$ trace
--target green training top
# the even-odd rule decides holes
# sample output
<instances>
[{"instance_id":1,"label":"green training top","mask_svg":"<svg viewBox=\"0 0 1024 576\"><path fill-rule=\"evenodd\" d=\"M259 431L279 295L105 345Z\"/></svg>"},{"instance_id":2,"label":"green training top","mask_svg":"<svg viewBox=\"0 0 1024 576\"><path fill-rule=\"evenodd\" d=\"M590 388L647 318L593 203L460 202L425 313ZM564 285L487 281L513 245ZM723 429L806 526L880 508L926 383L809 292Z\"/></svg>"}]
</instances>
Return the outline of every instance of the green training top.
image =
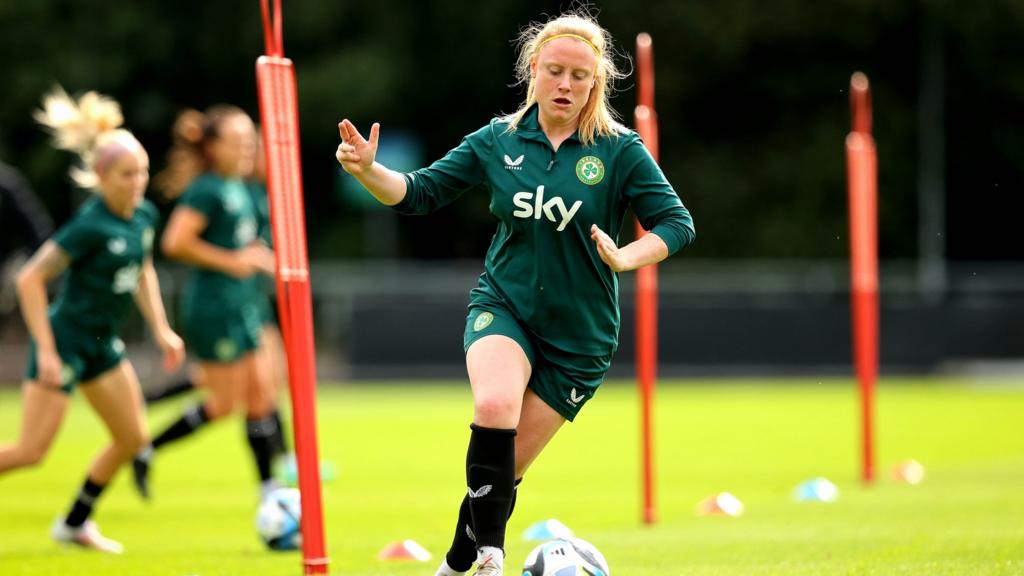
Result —
<instances>
[{"instance_id":1,"label":"green training top","mask_svg":"<svg viewBox=\"0 0 1024 576\"><path fill-rule=\"evenodd\" d=\"M248 189L241 179L225 179L208 171L195 180L184 193L180 201L181 205L190 207L205 216L207 225L200 235L202 240L226 250L236 250L252 243L259 233L257 213ZM245 302L250 296L255 283L206 268L198 268L193 277L190 288L197 301L215 307L225 305L235 307Z\"/></svg>"},{"instance_id":2,"label":"green training top","mask_svg":"<svg viewBox=\"0 0 1024 576\"><path fill-rule=\"evenodd\" d=\"M100 197L92 197L85 202L71 219L55 233L52 239L70 258L70 264L58 297L51 307L51 317L90 331L99 336L114 336L119 332L132 304L144 260L151 256L154 233L158 220L158 212L151 202L143 201L128 220L112 213Z\"/></svg>"},{"instance_id":3,"label":"green training top","mask_svg":"<svg viewBox=\"0 0 1024 576\"><path fill-rule=\"evenodd\" d=\"M471 306L492 303L506 306L539 340L567 352L592 355L607 355L617 348L619 319L617 275L601 260L589 232L594 222L617 242L627 207L631 206L645 229L661 237L672 254L693 240L695 233L691 216L635 132L625 131L612 137L599 137L593 146L583 146L577 132L555 151L540 127L535 105L521 120L516 131L509 133L507 119L496 119L463 139L460 145L430 166L405 175L408 193L395 209L404 214L427 214L451 202L467 190L478 186L490 193L490 210L500 222L485 259L485 270L471 294Z\"/></svg>"},{"instance_id":4,"label":"green training top","mask_svg":"<svg viewBox=\"0 0 1024 576\"><path fill-rule=\"evenodd\" d=\"M264 184L256 181L247 181L246 185L256 213L257 225L257 237L269 247L273 246L272 232L270 218L270 212L268 192ZM275 281L273 277L260 273L250 278L255 297L261 299L274 292Z\"/></svg>"},{"instance_id":5,"label":"green training top","mask_svg":"<svg viewBox=\"0 0 1024 576\"><path fill-rule=\"evenodd\" d=\"M267 188L263 183L255 181L246 181L245 185L248 191L253 204L256 215L257 227L257 237L263 241L268 247L273 245L272 236L269 201Z\"/></svg>"}]
</instances>

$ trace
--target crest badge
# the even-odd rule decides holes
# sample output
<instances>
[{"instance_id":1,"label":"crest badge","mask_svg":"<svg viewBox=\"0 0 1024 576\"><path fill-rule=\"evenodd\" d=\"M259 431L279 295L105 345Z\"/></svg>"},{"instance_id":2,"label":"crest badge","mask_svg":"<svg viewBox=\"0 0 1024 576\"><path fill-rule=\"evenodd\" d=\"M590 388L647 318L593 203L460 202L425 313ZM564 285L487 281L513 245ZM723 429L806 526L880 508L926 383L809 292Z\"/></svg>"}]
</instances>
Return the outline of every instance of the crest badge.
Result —
<instances>
[{"instance_id":1,"label":"crest badge","mask_svg":"<svg viewBox=\"0 0 1024 576\"><path fill-rule=\"evenodd\" d=\"M601 182L605 175L605 168L602 161L595 156L584 156L577 162L575 171L578 178L583 184L592 186Z\"/></svg>"}]
</instances>

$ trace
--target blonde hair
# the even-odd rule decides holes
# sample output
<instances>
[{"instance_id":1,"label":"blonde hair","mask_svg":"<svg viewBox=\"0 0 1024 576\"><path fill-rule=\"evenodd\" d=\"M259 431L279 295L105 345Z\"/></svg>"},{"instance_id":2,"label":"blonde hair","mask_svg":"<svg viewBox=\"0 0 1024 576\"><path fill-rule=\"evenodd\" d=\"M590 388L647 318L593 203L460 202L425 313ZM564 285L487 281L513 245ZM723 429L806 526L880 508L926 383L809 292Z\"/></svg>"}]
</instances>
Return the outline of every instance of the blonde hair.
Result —
<instances>
[{"instance_id":1,"label":"blonde hair","mask_svg":"<svg viewBox=\"0 0 1024 576\"><path fill-rule=\"evenodd\" d=\"M43 97L42 108L33 112L33 118L42 125L52 134L56 148L69 151L78 155L82 165L71 167L70 175L74 183L84 189L97 190L99 183L99 170L111 158L111 154L104 154L111 146L116 145L128 150L141 145L130 131L122 128L124 120L120 105L111 98L93 91L87 92L76 100L58 85Z\"/></svg>"},{"instance_id":2,"label":"blonde hair","mask_svg":"<svg viewBox=\"0 0 1024 576\"><path fill-rule=\"evenodd\" d=\"M592 16L581 10L561 15L544 23L532 23L522 30L517 41L519 52L516 68L517 84L527 84L526 98L518 110L503 119L509 123L508 132L514 132L527 112L536 102L535 86L536 80L531 68L543 45L556 37L578 37L593 49L597 58L594 86L591 90L588 101L580 112L578 129L582 143L587 146L592 145L598 136L610 136L626 129L618 120L618 115L611 107L609 101L613 88L613 81L628 77L628 72L620 72L613 59L616 55L609 35Z\"/></svg>"},{"instance_id":3,"label":"blonde hair","mask_svg":"<svg viewBox=\"0 0 1024 576\"><path fill-rule=\"evenodd\" d=\"M227 120L237 115L249 116L244 110L236 106L227 104L217 104L203 112L193 109L187 109L179 114L172 128L172 146L167 155L167 167L154 177L154 185L168 201L181 195L194 179L211 168L211 162L206 151L206 145L219 137L222 124Z\"/></svg>"}]
</instances>

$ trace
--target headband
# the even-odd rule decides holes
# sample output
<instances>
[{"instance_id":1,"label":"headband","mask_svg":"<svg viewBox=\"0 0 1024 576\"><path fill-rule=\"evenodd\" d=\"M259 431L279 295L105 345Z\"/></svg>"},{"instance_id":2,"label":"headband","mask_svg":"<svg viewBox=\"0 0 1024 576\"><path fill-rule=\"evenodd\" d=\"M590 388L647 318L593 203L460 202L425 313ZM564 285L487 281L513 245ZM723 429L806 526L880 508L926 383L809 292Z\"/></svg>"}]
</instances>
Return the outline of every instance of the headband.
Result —
<instances>
[{"instance_id":1,"label":"headband","mask_svg":"<svg viewBox=\"0 0 1024 576\"><path fill-rule=\"evenodd\" d=\"M126 138L121 137L112 140L108 143L101 147L94 163L94 171L99 174L105 171L113 161L124 153L133 152L142 147L135 139L129 140Z\"/></svg>"},{"instance_id":2,"label":"headband","mask_svg":"<svg viewBox=\"0 0 1024 576\"><path fill-rule=\"evenodd\" d=\"M563 34L558 34L548 37L538 45L536 51L539 52L541 47L552 40L565 37L574 38L582 41L591 47L597 56L600 57L601 53L597 46L591 41L580 35L572 33L565 33Z\"/></svg>"}]
</instances>

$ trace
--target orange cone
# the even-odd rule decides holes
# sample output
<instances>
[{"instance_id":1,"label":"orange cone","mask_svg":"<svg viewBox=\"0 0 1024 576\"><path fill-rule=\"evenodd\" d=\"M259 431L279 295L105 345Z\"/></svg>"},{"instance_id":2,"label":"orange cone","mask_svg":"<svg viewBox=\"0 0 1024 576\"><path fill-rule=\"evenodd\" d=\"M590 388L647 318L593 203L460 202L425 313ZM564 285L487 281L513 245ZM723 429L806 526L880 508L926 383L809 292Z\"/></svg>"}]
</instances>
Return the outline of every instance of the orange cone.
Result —
<instances>
[{"instance_id":1,"label":"orange cone","mask_svg":"<svg viewBox=\"0 0 1024 576\"><path fill-rule=\"evenodd\" d=\"M431 555L428 551L415 541L410 539L405 539L407 540L390 543L378 554L378 559L392 561L416 561L425 562L430 560Z\"/></svg>"},{"instance_id":2,"label":"orange cone","mask_svg":"<svg viewBox=\"0 0 1024 576\"><path fill-rule=\"evenodd\" d=\"M729 492L721 492L710 496L698 503L697 509L697 513L702 516L713 515L724 515L734 517L741 515L744 509L742 502Z\"/></svg>"},{"instance_id":3,"label":"orange cone","mask_svg":"<svg viewBox=\"0 0 1024 576\"><path fill-rule=\"evenodd\" d=\"M892 468L892 479L902 482L913 485L919 484L924 479L925 473L924 467L915 460L909 459L900 462Z\"/></svg>"}]
</instances>

